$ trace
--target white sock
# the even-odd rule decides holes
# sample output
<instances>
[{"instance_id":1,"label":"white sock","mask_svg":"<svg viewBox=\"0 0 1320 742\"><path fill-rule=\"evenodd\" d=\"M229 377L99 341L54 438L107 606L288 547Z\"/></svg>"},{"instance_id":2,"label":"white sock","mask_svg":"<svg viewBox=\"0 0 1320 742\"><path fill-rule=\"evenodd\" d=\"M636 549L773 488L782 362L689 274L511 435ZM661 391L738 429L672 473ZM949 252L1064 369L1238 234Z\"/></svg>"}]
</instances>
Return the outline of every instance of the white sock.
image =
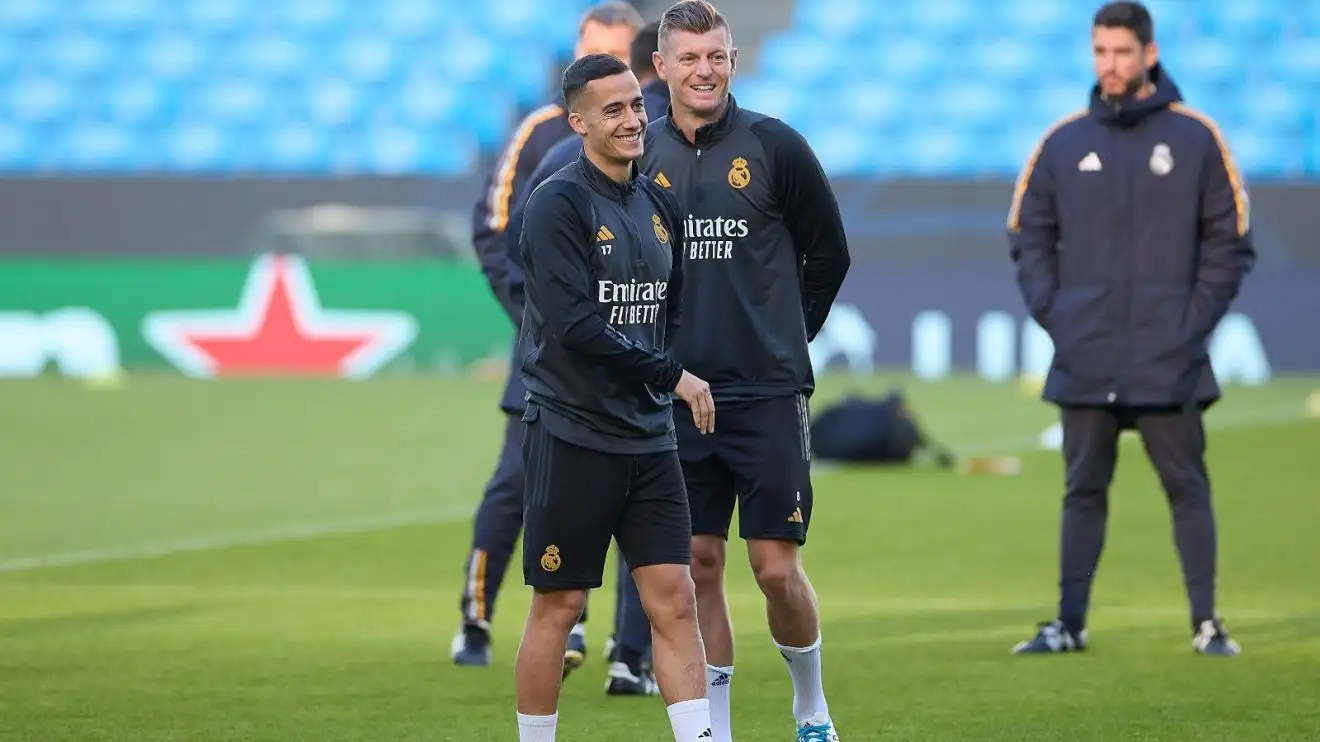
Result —
<instances>
[{"instance_id":1,"label":"white sock","mask_svg":"<svg viewBox=\"0 0 1320 742\"><path fill-rule=\"evenodd\" d=\"M701 698L676 703L667 707L668 713L676 742L710 742L712 733L708 699Z\"/></svg>"},{"instance_id":2,"label":"white sock","mask_svg":"<svg viewBox=\"0 0 1320 742\"><path fill-rule=\"evenodd\" d=\"M557 719L557 713L547 716L535 716L518 713L519 742L555 742Z\"/></svg>"},{"instance_id":3,"label":"white sock","mask_svg":"<svg viewBox=\"0 0 1320 742\"><path fill-rule=\"evenodd\" d=\"M818 714L822 714L828 717L828 708L823 689L820 652L821 639L818 635L817 639L810 647L800 648L783 646L776 642L777 647L788 664L794 690L793 712L796 721L800 722L810 719Z\"/></svg>"},{"instance_id":4,"label":"white sock","mask_svg":"<svg viewBox=\"0 0 1320 742\"><path fill-rule=\"evenodd\" d=\"M713 738L712 742L732 742L731 732L730 689L733 666L720 667L707 665L706 673L707 693Z\"/></svg>"}]
</instances>

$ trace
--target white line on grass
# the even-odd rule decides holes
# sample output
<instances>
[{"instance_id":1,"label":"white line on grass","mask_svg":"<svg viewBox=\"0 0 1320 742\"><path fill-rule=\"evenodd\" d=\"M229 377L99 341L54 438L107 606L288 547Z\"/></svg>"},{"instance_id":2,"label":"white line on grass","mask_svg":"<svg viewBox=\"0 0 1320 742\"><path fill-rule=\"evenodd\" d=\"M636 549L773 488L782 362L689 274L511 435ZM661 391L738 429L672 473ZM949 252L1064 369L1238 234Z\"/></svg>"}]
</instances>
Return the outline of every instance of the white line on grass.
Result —
<instances>
[{"instance_id":1,"label":"white line on grass","mask_svg":"<svg viewBox=\"0 0 1320 742\"><path fill-rule=\"evenodd\" d=\"M466 504L462 508L456 507L409 511L323 522L298 524L266 530L221 534L160 543L114 548L86 550L0 560L0 573L28 571L46 568L161 556L320 538L325 536L359 534L409 526L452 522L471 515L474 507Z\"/></svg>"},{"instance_id":2,"label":"white line on grass","mask_svg":"<svg viewBox=\"0 0 1320 742\"><path fill-rule=\"evenodd\" d=\"M267 530L221 534L160 543L19 557L0 560L0 573L22 572L57 567L99 563L303 540L335 535L361 534L401 527L454 522L472 516L476 504L412 511L323 522L296 524ZM1207 418L1207 427L1213 430L1263 428L1306 421L1296 411L1257 410L1241 415L1219 414ZM968 443L951 447L963 453L997 452L1006 454L1027 453L1040 450L1036 437L1023 437ZM820 474L828 474L834 467L821 467Z\"/></svg>"}]
</instances>

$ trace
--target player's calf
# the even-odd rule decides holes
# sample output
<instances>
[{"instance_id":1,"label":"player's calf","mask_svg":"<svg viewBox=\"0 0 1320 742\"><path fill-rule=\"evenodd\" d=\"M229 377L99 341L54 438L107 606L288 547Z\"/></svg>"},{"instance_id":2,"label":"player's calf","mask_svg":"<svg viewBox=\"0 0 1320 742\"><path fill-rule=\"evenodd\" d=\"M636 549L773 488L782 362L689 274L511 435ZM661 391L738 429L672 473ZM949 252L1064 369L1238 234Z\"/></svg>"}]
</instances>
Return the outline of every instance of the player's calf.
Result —
<instances>
[{"instance_id":1,"label":"player's calf","mask_svg":"<svg viewBox=\"0 0 1320 742\"><path fill-rule=\"evenodd\" d=\"M517 705L520 725L533 725L548 720L556 714L562 677L563 653L569 633L580 617L586 596L586 590L563 590L557 591L535 590L527 622L517 656L516 669Z\"/></svg>"},{"instance_id":2,"label":"player's calf","mask_svg":"<svg viewBox=\"0 0 1320 742\"><path fill-rule=\"evenodd\" d=\"M753 539L748 541L749 556L756 581L766 599L768 619L772 636L778 644L799 647L809 646L819 638L819 622L816 596L802 566L799 547L795 542L764 539Z\"/></svg>"},{"instance_id":3,"label":"player's calf","mask_svg":"<svg viewBox=\"0 0 1320 742\"><path fill-rule=\"evenodd\" d=\"M635 568L634 574L642 602L652 625L654 668L660 692L666 703L676 740L701 740L711 737L711 721L705 681L705 656L697 621L695 590L688 565L678 564L657 564Z\"/></svg>"},{"instance_id":4,"label":"player's calf","mask_svg":"<svg viewBox=\"0 0 1320 742\"><path fill-rule=\"evenodd\" d=\"M799 544L794 541L771 539L748 539L749 555L756 580L766 598L770 632L777 648L788 666L794 690L793 713L797 726L799 740L834 742L838 737L831 719L823 687L821 664L821 633L816 595L802 567Z\"/></svg>"}]
</instances>

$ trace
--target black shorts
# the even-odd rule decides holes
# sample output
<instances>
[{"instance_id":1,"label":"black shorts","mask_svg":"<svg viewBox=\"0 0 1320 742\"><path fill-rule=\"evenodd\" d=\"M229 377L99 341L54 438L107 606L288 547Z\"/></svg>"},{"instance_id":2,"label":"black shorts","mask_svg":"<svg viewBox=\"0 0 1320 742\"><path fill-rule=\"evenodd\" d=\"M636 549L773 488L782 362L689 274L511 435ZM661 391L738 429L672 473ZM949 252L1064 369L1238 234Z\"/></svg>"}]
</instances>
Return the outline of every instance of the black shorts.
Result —
<instances>
[{"instance_id":1,"label":"black shorts","mask_svg":"<svg viewBox=\"0 0 1320 742\"><path fill-rule=\"evenodd\" d=\"M691 564L691 522L681 468L676 451L642 454L611 454L580 447L553 436L541 421L529 421L523 446L526 483L524 503L523 566L525 584L544 590L593 589L601 586L610 540L614 537L630 569L662 564Z\"/></svg>"},{"instance_id":2,"label":"black shorts","mask_svg":"<svg viewBox=\"0 0 1320 742\"><path fill-rule=\"evenodd\" d=\"M739 516L739 535L744 539L772 539L805 543L812 510L811 457L808 401L803 394L752 401L723 401L716 404L714 433L703 437L694 426L689 408L676 402L674 412L681 460L691 510L694 535L716 535L727 539L736 502Z\"/></svg>"}]
</instances>

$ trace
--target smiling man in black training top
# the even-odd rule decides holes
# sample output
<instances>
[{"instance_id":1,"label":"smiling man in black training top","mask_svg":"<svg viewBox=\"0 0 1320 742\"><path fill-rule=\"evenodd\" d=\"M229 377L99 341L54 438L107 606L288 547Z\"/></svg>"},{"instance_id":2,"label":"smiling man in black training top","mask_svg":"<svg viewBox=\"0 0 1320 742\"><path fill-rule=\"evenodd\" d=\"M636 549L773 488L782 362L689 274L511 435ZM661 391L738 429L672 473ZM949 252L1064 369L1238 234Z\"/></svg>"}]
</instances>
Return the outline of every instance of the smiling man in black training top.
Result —
<instances>
[{"instance_id":1,"label":"smiling man in black training top","mask_svg":"<svg viewBox=\"0 0 1320 742\"><path fill-rule=\"evenodd\" d=\"M739 107L729 92L737 58L727 21L707 2L685 0L672 6L662 17L655 66L671 90L670 114L650 128L642 169L655 183L677 195L683 209L685 238L683 303L686 329L675 343L675 357L711 384L721 422L714 436L700 436L681 411L676 413L681 458L692 511L694 575L702 635L710 663L708 679L715 742L729 742L729 695L733 661L733 635L723 584L729 527L735 506L755 577L766 601L770 632L789 669L794 689L793 713L800 741L831 742L838 740L821 681L820 627L816 596L799 560L812 515L808 399L814 388L808 343L821 328L851 264L842 219L828 180L806 140L783 121Z\"/></svg>"},{"instance_id":2,"label":"smiling man in black training top","mask_svg":"<svg viewBox=\"0 0 1320 742\"><path fill-rule=\"evenodd\" d=\"M524 577L535 592L516 663L519 742L554 742L564 646L590 589L600 587L611 538L615 539L632 572L654 633L654 669L677 742L703 742L712 736L703 673L705 663L697 621L692 577L689 511L675 437L671 393L688 403L696 426L706 433L713 429L715 409L708 385L687 371L665 351L679 325L682 274L680 218L673 198L636 173L647 122L640 85L625 63L609 55L590 55L573 63L563 75L563 92L572 128L584 139L583 156L539 186L528 201L520 248L525 277L525 309L517 352L528 396L523 450L527 482L524 498Z\"/></svg>"}]
</instances>

